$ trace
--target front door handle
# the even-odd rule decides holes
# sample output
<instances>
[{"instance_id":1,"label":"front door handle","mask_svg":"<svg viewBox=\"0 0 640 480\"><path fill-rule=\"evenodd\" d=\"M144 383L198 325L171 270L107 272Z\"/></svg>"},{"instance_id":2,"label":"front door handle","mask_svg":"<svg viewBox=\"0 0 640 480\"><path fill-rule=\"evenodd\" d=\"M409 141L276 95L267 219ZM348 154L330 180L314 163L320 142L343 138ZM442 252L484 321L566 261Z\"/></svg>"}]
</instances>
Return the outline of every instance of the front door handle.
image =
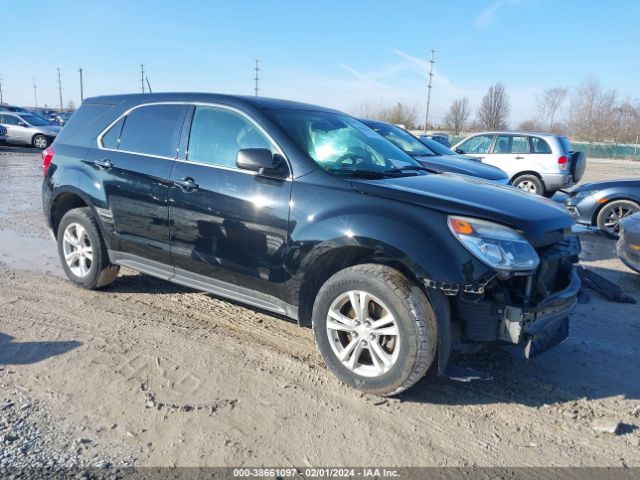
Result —
<instances>
[{"instance_id":1,"label":"front door handle","mask_svg":"<svg viewBox=\"0 0 640 480\"><path fill-rule=\"evenodd\" d=\"M102 159L98 159L93 161L92 163L99 168L105 170L111 169L113 166L113 164L109 158L106 158Z\"/></svg>"},{"instance_id":2,"label":"front door handle","mask_svg":"<svg viewBox=\"0 0 640 480\"><path fill-rule=\"evenodd\" d=\"M183 179L179 180L174 180L173 183L177 186L178 186L185 191L190 192L198 189L199 185L195 182L193 178L189 177L184 177Z\"/></svg>"},{"instance_id":3,"label":"front door handle","mask_svg":"<svg viewBox=\"0 0 640 480\"><path fill-rule=\"evenodd\" d=\"M515 159L518 160L524 159L524 157L522 156L516 156Z\"/></svg>"}]
</instances>

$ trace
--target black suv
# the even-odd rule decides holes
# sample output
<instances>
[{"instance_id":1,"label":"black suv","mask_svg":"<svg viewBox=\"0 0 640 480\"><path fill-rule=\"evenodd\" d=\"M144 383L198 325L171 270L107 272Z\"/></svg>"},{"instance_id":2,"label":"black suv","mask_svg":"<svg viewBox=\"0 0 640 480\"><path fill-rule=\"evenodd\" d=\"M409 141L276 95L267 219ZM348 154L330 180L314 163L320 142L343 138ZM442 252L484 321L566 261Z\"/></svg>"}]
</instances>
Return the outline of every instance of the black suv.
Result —
<instances>
[{"instance_id":1,"label":"black suv","mask_svg":"<svg viewBox=\"0 0 640 480\"><path fill-rule=\"evenodd\" d=\"M273 99L206 94L164 94L103 96L85 101L43 156L43 201L46 220L57 240L62 266L74 284L95 290L114 282L120 265L280 314L312 327L319 350L330 369L345 383L369 393L388 394L400 393L421 378L432 364L439 375L447 375L450 352L470 351L485 343L520 344L529 357L565 339L580 283L573 267L580 247L576 239L567 235L573 219L559 205L512 188L464 176L434 174L360 121L339 112L315 106Z\"/></svg>"}]
</instances>

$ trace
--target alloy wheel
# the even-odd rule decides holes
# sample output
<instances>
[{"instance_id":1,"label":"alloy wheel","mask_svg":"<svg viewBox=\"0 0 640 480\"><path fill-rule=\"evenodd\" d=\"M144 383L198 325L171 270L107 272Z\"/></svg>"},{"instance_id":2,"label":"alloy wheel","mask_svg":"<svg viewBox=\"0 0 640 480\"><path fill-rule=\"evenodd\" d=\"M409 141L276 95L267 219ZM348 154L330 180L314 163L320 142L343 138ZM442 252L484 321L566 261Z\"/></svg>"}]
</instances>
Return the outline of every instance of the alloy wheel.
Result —
<instances>
[{"instance_id":1,"label":"alloy wheel","mask_svg":"<svg viewBox=\"0 0 640 480\"><path fill-rule=\"evenodd\" d=\"M89 272L93 263L93 252L90 239L84 227L78 223L71 223L66 228L63 235L63 252L66 263L70 271L77 277L82 278L86 276Z\"/></svg>"},{"instance_id":2,"label":"alloy wheel","mask_svg":"<svg viewBox=\"0 0 640 480\"><path fill-rule=\"evenodd\" d=\"M367 292L355 290L346 292L334 300L329 310L326 322L326 331L333 351L339 361L352 372L365 377L378 377L389 371L398 359L400 344L400 334L397 322L390 310L380 299Z\"/></svg>"},{"instance_id":3,"label":"alloy wheel","mask_svg":"<svg viewBox=\"0 0 640 480\"><path fill-rule=\"evenodd\" d=\"M609 209L611 210L606 214L605 219L604 225L607 230L612 233L618 234L620 230L620 221L624 218L634 213L636 211L628 206L620 205Z\"/></svg>"},{"instance_id":4,"label":"alloy wheel","mask_svg":"<svg viewBox=\"0 0 640 480\"><path fill-rule=\"evenodd\" d=\"M45 149L48 145L48 143L46 137L42 135L37 135L34 139L34 146L37 148L41 149Z\"/></svg>"},{"instance_id":5,"label":"alloy wheel","mask_svg":"<svg viewBox=\"0 0 640 480\"><path fill-rule=\"evenodd\" d=\"M524 180L517 184L518 188L522 189L530 193L536 194L537 193L537 189L536 185L532 182L528 180Z\"/></svg>"}]
</instances>

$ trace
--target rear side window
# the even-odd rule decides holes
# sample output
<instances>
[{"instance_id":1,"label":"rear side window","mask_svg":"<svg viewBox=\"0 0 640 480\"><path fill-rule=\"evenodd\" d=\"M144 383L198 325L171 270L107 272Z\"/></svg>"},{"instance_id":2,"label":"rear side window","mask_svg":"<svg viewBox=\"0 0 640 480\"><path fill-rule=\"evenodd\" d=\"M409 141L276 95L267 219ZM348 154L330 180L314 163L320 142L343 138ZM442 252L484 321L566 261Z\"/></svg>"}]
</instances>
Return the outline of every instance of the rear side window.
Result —
<instances>
[{"instance_id":1,"label":"rear side window","mask_svg":"<svg viewBox=\"0 0 640 480\"><path fill-rule=\"evenodd\" d=\"M552 154L551 149L547 142L541 138L535 137L530 137L531 143L531 153L540 154Z\"/></svg>"},{"instance_id":2,"label":"rear side window","mask_svg":"<svg viewBox=\"0 0 640 480\"><path fill-rule=\"evenodd\" d=\"M209 107L197 106L194 115L191 128L189 141L188 156L189 161L232 168L236 168L236 157L239 150L247 148L265 148L275 152L269 140L258 130L256 126L240 114L224 109Z\"/></svg>"},{"instance_id":3,"label":"rear side window","mask_svg":"<svg viewBox=\"0 0 640 480\"><path fill-rule=\"evenodd\" d=\"M4 114L6 115L2 115L2 123L9 125L18 125L20 120L16 117L12 115L8 115Z\"/></svg>"},{"instance_id":4,"label":"rear side window","mask_svg":"<svg viewBox=\"0 0 640 480\"><path fill-rule=\"evenodd\" d=\"M134 110L127 115L120 136L119 149L130 152L172 158L176 156L181 130L186 109L184 105L149 105Z\"/></svg>"},{"instance_id":5,"label":"rear side window","mask_svg":"<svg viewBox=\"0 0 640 480\"><path fill-rule=\"evenodd\" d=\"M518 154L529 153L529 146L528 137L522 136L501 135L497 137L493 153L502 154Z\"/></svg>"}]
</instances>

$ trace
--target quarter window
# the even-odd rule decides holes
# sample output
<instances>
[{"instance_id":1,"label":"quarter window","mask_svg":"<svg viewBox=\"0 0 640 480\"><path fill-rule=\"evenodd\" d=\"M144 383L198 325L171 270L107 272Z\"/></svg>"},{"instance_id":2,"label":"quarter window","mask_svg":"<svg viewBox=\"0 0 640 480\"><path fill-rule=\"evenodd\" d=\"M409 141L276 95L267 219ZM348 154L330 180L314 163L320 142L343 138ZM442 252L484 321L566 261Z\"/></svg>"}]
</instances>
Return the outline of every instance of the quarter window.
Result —
<instances>
[{"instance_id":1,"label":"quarter window","mask_svg":"<svg viewBox=\"0 0 640 480\"><path fill-rule=\"evenodd\" d=\"M531 141L531 152L538 154L552 154L551 149L547 142L541 138L535 137L530 137Z\"/></svg>"},{"instance_id":2,"label":"quarter window","mask_svg":"<svg viewBox=\"0 0 640 480\"><path fill-rule=\"evenodd\" d=\"M104 148L117 149L118 147L118 142L122 128L125 119L123 117L106 132L102 137L102 145Z\"/></svg>"},{"instance_id":3,"label":"quarter window","mask_svg":"<svg viewBox=\"0 0 640 480\"><path fill-rule=\"evenodd\" d=\"M149 105L134 110L127 115L120 136L119 149L130 152L174 158L176 155L186 107L182 105Z\"/></svg>"},{"instance_id":4,"label":"quarter window","mask_svg":"<svg viewBox=\"0 0 640 480\"><path fill-rule=\"evenodd\" d=\"M458 147L465 153L482 154L487 153L493 139L493 136L480 135L471 138Z\"/></svg>"},{"instance_id":5,"label":"quarter window","mask_svg":"<svg viewBox=\"0 0 640 480\"><path fill-rule=\"evenodd\" d=\"M201 106L196 106L191 127L188 151L188 160L195 162L232 168L236 168L236 157L239 150L249 148L266 148L275 153L273 146L269 140L258 130L256 126L240 114L221 108Z\"/></svg>"}]
</instances>

